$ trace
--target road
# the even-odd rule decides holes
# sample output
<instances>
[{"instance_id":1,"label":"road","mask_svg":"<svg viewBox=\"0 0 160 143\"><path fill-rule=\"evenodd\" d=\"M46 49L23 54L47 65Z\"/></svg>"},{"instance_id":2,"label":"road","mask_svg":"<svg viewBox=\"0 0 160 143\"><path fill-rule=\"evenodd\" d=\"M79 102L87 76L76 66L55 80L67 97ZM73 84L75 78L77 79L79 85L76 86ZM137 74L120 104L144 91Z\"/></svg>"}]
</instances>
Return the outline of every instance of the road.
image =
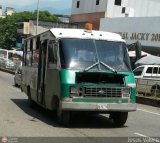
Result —
<instances>
[{"instance_id":1,"label":"road","mask_svg":"<svg viewBox=\"0 0 160 143\"><path fill-rule=\"evenodd\" d=\"M0 137L6 136L9 137L89 137L147 137L160 137L160 108L143 105L138 104L138 111L129 113L129 117L127 122L125 126L121 128L115 128L111 122L109 121L107 116L103 115L81 115L74 117L73 122L69 128L58 126L55 115L51 112L45 110L37 106L32 110L28 105L27 100L27 96L21 92L19 88L14 87L13 83L13 75L4 72L0 72Z\"/></svg>"}]
</instances>

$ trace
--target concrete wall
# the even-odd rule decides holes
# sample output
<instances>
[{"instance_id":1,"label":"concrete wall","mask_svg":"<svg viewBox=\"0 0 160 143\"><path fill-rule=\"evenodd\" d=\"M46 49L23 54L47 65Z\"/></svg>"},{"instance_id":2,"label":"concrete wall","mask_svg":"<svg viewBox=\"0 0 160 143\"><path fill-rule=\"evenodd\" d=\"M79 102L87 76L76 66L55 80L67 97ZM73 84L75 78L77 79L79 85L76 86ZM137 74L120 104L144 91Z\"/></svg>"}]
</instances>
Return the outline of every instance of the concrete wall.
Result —
<instances>
[{"instance_id":1,"label":"concrete wall","mask_svg":"<svg viewBox=\"0 0 160 143\"><path fill-rule=\"evenodd\" d=\"M156 16L160 16L160 0L122 0L122 2L121 6L118 6L114 5L115 0L108 0L107 13L107 17L145 17ZM125 13L123 15L122 12L122 8L125 7L126 9Z\"/></svg>"},{"instance_id":2,"label":"concrete wall","mask_svg":"<svg viewBox=\"0 0 160 143\"><path fill-rule=\"evenodd\" d=\"M143 17L156 16L160 16L160 0L128 0L128 7L133 8L134 10L134 16L137 17Z\"/></svg>"},{"instance_id":3,"label":"concrete wall","mask_svg":"<svg viewBox=\"0 0 160 143\"><path fill-rule=\"evenodd\" d=\"M160 47L160 17L145 17L137 18L133 17L135 18L105 18L101 19L100 28L100 30L111 32L115 32L121 34L122 38L126 40L128 45L137 41L140 41L143 46L156 47Z\"/></svg>"},{"instance_id":4,"label":"concrete wall","mask_svg":"<svg viewBox=\"0 0 160 143\"><path fill-rule=\"evenodd\" d=\"M73 0L72 3L72 15L78 14L93 13L102 12L106 12L105 17L145 17L156 16L160 16L160 0L121 0L121 5L119 6L115 5L115 0L100 0L100 4L98 5L96 5L96 0ZM77 4L77 1L80 1L80 7L78 8L76 8ZM125 13L122 13L122 8L125 8Z\"/></svg>"},{"instance_id":5,"label":"concrete wall","mask_svg":"<svg viewBox=\"0 0 160 143\"><path fill-rule=\"evenodd\" d=\"M122 9L123 7L127 8L128 6L128 0L123 0L121 1L121 5L119 6L120 5L115 5L115 0L108 0L107 11L107 17L125 17L126 12L124 13L122 13Z\"/></svg>"}]
</instances>

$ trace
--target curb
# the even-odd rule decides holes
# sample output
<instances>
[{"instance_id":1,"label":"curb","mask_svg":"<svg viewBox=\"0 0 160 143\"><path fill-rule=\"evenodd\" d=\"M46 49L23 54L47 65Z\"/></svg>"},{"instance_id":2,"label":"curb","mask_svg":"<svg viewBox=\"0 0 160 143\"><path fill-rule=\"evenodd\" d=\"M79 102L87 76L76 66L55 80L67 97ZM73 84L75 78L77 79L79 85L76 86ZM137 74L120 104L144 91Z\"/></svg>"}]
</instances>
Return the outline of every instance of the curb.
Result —
<instances>
[{"instance_id":1,"label":"curb","mask_svg":"<svg viewBox=\"0 0 160 143\"><path fill-rule=\"evenodd\" d=\"M159 100L157 99L144 97L140 96L137 96L136 99L137 103L144 104L144 105L148 105L156 107L160 107L160 98Z\"/></svg>"},{"instance_id":2,"label":"curb","mask_svg":"<svg viewBox=\"0 0 160 143\"><path fill-rule=\"evenodd\" d=\"M0 67L0 71L6 72L14 75L15 73L15 71L7 69Z\"/></svg>"}]
</instances>

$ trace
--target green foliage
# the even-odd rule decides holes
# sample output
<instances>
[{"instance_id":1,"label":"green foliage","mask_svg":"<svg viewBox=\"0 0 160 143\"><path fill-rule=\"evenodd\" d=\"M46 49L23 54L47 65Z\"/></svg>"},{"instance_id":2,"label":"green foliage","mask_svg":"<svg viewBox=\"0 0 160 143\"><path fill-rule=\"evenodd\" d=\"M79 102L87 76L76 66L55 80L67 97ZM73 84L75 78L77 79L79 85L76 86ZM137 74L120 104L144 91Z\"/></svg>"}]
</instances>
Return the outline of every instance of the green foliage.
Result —
<instances>
[{"instance_id":1,"label":"green foliage","mask_svg":"<svg viewBox=\"0 0 160 143\"><path fill-rule=\"evenodd\" d=\"M36 20L37 18L37 11L32 12L26 11L23 12L15 13L10 16L8 16L4 18L0 18L0 48L7 49L12 49L10 48L15 47L16 41L15 41L17 33L17 27L16 23L18 22L22 22L30 19L31 20ZM44 21L60 22L60 20L58 18L47 11L39 11L39 20Z\"/></svg>"}]
</instances>

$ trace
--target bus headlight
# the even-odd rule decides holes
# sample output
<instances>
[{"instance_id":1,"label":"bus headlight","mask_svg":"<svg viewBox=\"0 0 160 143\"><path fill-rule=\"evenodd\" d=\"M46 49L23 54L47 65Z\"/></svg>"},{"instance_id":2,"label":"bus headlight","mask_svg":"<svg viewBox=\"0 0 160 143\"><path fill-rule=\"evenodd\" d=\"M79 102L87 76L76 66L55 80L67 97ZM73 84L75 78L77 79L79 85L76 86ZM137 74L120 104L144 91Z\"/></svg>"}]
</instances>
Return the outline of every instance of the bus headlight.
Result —
<instances>
[{"instance_id":1,"label":"bus headlight","mask_svg":"<svg viewBox=\"0 0 160 143\"><path fill-rule=\"evenodd\" d=\"M79 96L79 92L77 88L78 87L71 87L70 90L70 95L71 97L75 96Z\"/></svg>"},{"instance_id":2,"label":"bus headlight","mask_svg":"<svg viewBox=\"0 0 160 143\"><path fill-rule=\"evenodd\" d=\"M130 97L130 95L131 89L129 88L123 88L122 90L122 94L124 98L126 98Z\"/></svg>"},{"instance_id":3,"label":"bus headlight","mask_svg":"<svg viewBox=\"0 0 160 143\"><path fill-rule=\"evenodd\" d=\"M129 82L128 87L135 88L136 88L136 84L134 83L130 83Z\"/></svg>"}]
</instances>

